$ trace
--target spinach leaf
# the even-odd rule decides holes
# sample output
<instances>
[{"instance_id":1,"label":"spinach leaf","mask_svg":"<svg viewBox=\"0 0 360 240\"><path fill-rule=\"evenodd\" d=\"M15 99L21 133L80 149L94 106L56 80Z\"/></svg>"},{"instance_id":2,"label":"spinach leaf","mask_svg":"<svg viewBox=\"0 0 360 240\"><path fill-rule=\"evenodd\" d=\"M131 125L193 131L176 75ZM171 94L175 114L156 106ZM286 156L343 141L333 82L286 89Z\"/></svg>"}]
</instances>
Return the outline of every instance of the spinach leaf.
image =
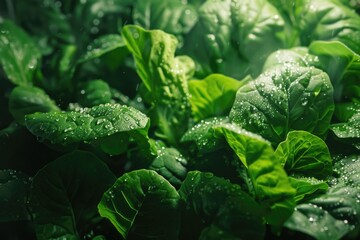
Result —
<instances>
[{"instance_id":1,"label":"spinach leaf","mask_svg":"<svg viewBox=\"0 0 360 240\"><path fill-rule=\"evenodd\" d=\"M19 27L15 24L9 20L0 19L0 64L6 74L8 79L14 84L21 86L29 86L33 85L34 79L39 67L41 54L37 47L32 40L30 36Z\"/></svg>"},{"instance_id":2,"label":"spinach leaf","mask_svg":"<svg viewBox=\"0 0 360 240\"><path fill-rule=\"evenodd\" d=\"M333 90L332 86L327 74L320 70L312 67L302 67L294 65L277 67L265 72L253 81L251 81L239 88L235 101L230 113L230 121L237 124L248 131L255 132L272 142L273 145L277 145L286 138L287 133L292 130L306 130L320 137L324 138L327 133L334 109Z\"/></svg>"},{"instance_id":3,"label":"spinach leaf","mask_svg":"<svg viewBox=\"0 0 360 240\"><path fill-rule=\"evenodd\" d=\"M289 181L286 173L279 162L275 159L273 150L270 143L258 135L244 130L233 124L223 124L215 128L217 133L223 135L231 148L232 148L239 159L245 166L254 188L255 192L255 198L266 208L267 212L266 220L272 225L281 226L282 224L291 214L295 205L294 201L295 189L293 189Z\"/></svg>"},{"instance_id":4,"label":"spinach leaf","mask_svg":"<svg viewBox=\"0 0 360 240\"><path fill-rule=\"evenodd\" d=\"M263 71L267 71L273 67L279 67L283 65L297 66L306 67L314 66L316 67L321 64L319 64L319 59L316 55L309 54L309 49L305 47L294 47L290 49L284 49L278 50L270 54L267 58L263 66Z\"/></svg>"},{"instance_id":5,"label":"spinach leaf","mask_svg":"<svg viewBox=\"0 0 360 240\"><path fill-rule=\"evenodd\" d=\"M262 0L251 1L247 0L216 0L214 1L206 1L198 8L198 21L191 31L184 37L184 46L181 50L181 52L188 55L193 58L197 65L196 78L203 78L212 73L221 73L234 78L239 79L243 78L249 74L256 76L261 72L257 65L262 65L267 55L276 50L284 46L283 41L279 35L284 26L284 22L276 9L271 4L266 1Z\"/></svg>"},{"instance_id":6,"label":"spinach leaf","mask_svg":"<svg viewBox=\"0 0 360 240\"><path fill-rule=\"evenodd\" d=\"M176 144L187 128L187 123L190 113L190 108L188 100L189 95L188 91L186 75L182 64L177 64L174 56L176 48L177 42L175 37L159 30L152 30L148 31L136 26L128 26L124 27L122 33L127 46L135 59L138 74L141 78L149 93L148 96L153 106L154 116L154 123L159 129L158 136L165 139L171 144Z\"/></svg>"},{"instance_id":7,"label":"spinach leaf","mask_svg":"<svg viewBox=\"0 0 360 240\"><path fill-rule=\"evenodd\" d=\"M360 16L351 9L345 6L337 0L320 0L316 1L306 0L294 1L294 24L300 31L301 44L306 46L315 40L328 40L326 41L336 40L346 44L349 48L354 50L356 53L360 53Z\"/></svg>"},{"instance_id":8,"label":"spinach leaf","mask_svg":"<svg viewBox=\"0 0 360 240\"><path fill-rule=\"evenodd\" d=\"M25 115L30 114L37 112L50 112L55 111L57 112L61 110L59 108L51 98L40 88L28 86L19 86L14 88L10 94L9 99L9 109L12 115L17 122L23 125L25 124Z\"/></svg>"},{"instance_id":9,"label":"spinach leaf","mask_svg":"<svg viewBox=\"0 0 360 240\"><path fill-rule=\"evenodd\" d=\"M305 201L317 195L324 194L328 190L328 186L326 182L315 179L317 178L301 177L293 178L295 177L289 177L290 182L292 187L297 190L296 191L295 200L297 204Z\"/></svg>"},{"instance_id":10,"label":"spinach leaf","mask_svg":"<svg viewBox=\"0 0 360 240\"><path fill-rule=\"evenodd\" d=\"M360 55L351 50L349 47L342 43L337 41L315 41L310 44L309 49L309 53L313 54L318 56L319 60L319 68L323 69L329 76L333 85L334 89L334 96L336 101L340 101L343 97L352 98L352 95L359 95L356 93L352 93L352 88L356 88L358 84L357 83L360 72Z\"/></svg>"},{"instance_id":11,"label":"spinach leaf","mask_svg":"<svg viewBox=\"0 0 360 240\"><path fill-rule=\"evenodd\" d=\"M78 101L81 106L86 107L92 107L97 105L102 104L110 103L111 101L112 93L111 95L111 90L109 86L105 81L99 79L97 80L92 80L88 82L81 84L80 83L79 90L77 96Z\"/></svg>"},{"instance_id":12,"label":"spinach leaf","mask_svg":"<svg viewBox=\"0 0 360 240\"><path fill-rule=\"evenodd\" d=\"M221 239L225 236L230 236L237 239L262 239L265 231L265 226L263 221L264 209L252 198L240 189L239 185L231 184L228 180L214 176L212 173L206 172L193 171L188 174L179 191L181 197L185 202L189 209L193 209L207 225L202 231L199 239Z\"/></svg>"},{"instance_id":13,"label":"spinach leaf","mask_svg":"<svg viewBox=\"0 0 360 240\"><path fill-rule=\"evenodd\" d=\"M197 13L193 6L177 0L150 0L146 1L137 1L134 7L133 14L133 18L134 24L141 26L146 29L160 29L170 34L177 36L180 42L182 34L187 34L197 21Z\"/></svg>"},{"instance_id":14,"label":"spinach leaf","mask_svg":"<svg viewBox=\"0 0 360 240\"><path fill-rule=\"evenodd\" d=\"M125 174L118 179L112 187L105 192L98 206L100 215L109 219L123 237L127 239L147 239L151 238L162 239L177 239L180 223L180 213L179 204L180 196L171 184L165 179L154 171L142 169L133 171Z\"/></svg>"},{"instance_id":15,"label":"spinach leaf","mask_svg":"<svg viewBox=\"0 0 360 240\"><path fill-rule=\"evenodd\" d=\"M330 187L326 193L315 198L307 202L296 206L296 209L292 216L283 224L287 228L305 233L319 240L326 239L341 239L345 236L352 238L356 238L360 230L360 216L359 218L360 207L359 203L360 199L360 188L359 169L360 160L359 156L348 156L350 157L341 158L336 161L334 168L334 176L329 182Z\"/></svg>"},{"instance_id":16,"label":"spinach leaf","mask_svg":"<svg viewBox=\"0 0 360 240\"><path fill-rule=\"evenodd\" d=\"M332 124L330 129L334 132L337 137L341 139L349 142L359 149L360 149L360 117L360 105L358 104L351 104L347 111L350 117L349 118L346 122Z\"/></svg>"},{"instance_id":17,"label":"spinach leaf","mask_svg":"<svg viewBox=\"0 0 360 240\"><path fill-rule=\"evenodd\" d=\"M121 56L116 56L121 60L123 60L128 54L129 53L126 47L125 43L123 39L120 35L112 34L108 34L97 38L87 46L86 51L83 55L79 58L78 63L83 63L100 57L104 55L113 51L117 51L118 55L120 55Z\"/></svg>"},{"instance_id":18,"label":"spinach leaf","mask_svg":"<svg viewBox=\"0 0 360 240\"><path fill-rule=\"evenodd\" d=\"M228 114L235 99L235 95L238 88L244 84L248 80L244 80L240 81L230 78L220 74L212 74L204 79L200 80L193 80L189 81L189 91L191 96L189 100L192 108L192 113L196 121L197 121L211 117L216 117L223 116Z\"/></svg>"},{"instance_id":19,"label":"spinach leaf","mask_svg":"<svg viewBox=\"0 0 360 240\"><path fill-rule=\"evenodd\" d=\"M189 144L195 143L197 148L200 152L211 152L217 150L223 146L221 139L215 137L215 133L213 128L223 123L228 123L228 117L214 117L205 120L201 120L201 121L191 128L182 136L181 141L185 143L191 143Z\"/></svg>"},{"instance_id":20,"label":"spinach leaf","mask_svg":"<svg viewBox=\"0 0 360 240\"><path fill-rule=\"evenodd\" d=\"M147 133L149 126L149 119L139 111L131 107L123 106L116 104L105 104L87 108L80 108L75 111L66 112L35 113L26 116L25 120L26 126L34 135L50 141L53 143L65 145L73 143L86 142L98 142L103 150L110 154L119 154L123 148L123 134L125 134L127 140L131 134L139 143L147 145L148 139ZM113 134L121 139L114 142Z\"/></svg>"},{"instance_id":21,"label":"spinach leaf","mask_svg":"<svg viewBox=\"0 0 360 240\"><path fill-rule=\"evenodd\" d=\"M285 141L280 143L277 148L275 152L275 156L281 163L284 167L288 174L293 175L312 177L319 179L325 179L332 174L332 159L330 155L329 150L326 144L323 140L316 136L308 132L304 131L293 131L289 132Z\"/></svg>"},{"instance_id":22,"label":"spinach leaf","mask_svg":"<svg viewBox=\"0 0 360 240\"><path fill-rule=\"evenodd\" d=\"M182 182L185 178L187 174L187 170L186 168L187 162L185 158L181 155L179 151L174 148L166 148L157 150L157 156L151 164L149 169L154 170L159 174L169 181L173 186L178 187L180 186Z\"/></svg>"},{"instance_id":23,"label":"spinach leaf","mask_svg":"<svg viewBox=\"0 0 360 240\"><path fill-rule=\"evenodd\" d=\"M115 177L106 165L92 153L81 151L74 151L63 156L50 163L40 170L35 176L32 185L30 200L31 206L31 210L34 215L36 233L38 239L56 239L60 238L73 239L79 239L89 233L101 220L96 208L97 204L100 200L103 193L116 179Z\"/></svg>"}]
</instances>

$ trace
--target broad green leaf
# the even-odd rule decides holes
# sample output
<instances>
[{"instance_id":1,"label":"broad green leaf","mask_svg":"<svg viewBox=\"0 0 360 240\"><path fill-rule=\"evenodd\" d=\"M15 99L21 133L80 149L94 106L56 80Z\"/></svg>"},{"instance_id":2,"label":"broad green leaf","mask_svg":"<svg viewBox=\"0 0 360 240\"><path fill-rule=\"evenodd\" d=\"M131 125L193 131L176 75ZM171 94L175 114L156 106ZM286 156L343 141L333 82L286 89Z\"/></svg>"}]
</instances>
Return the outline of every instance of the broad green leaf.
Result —
<instances>
[{"instance_id":1,"label":"broad green leaf","mask_svg":"<svg viewBox=\"0 0 360 240\"><path fill-rule=\"evenodd\" d=\"M229 235L237 239L263 239L265 232L264 217L265 213L263 208L251 197L241 190L240 186L233 184L228 180L214 176L212 173L206 172L193 171L189 172L179 191L181 197L189 208L194 210L197 215L205 222L206 227L202 231L200 239L222 239L222 234L225 236ZM215 233L214 229L218 229Z\"/></svg>"},{"instance_id":2,"label":"broad green leaf","mask_svg":"<svg viewBox=\"0 0 360 240\"><path fill-rule=\"evenodd\" d=\"M123 28L122 33L126 44L128 48L133 55L136 63L137 72L146 88L148 92L148 96L147 100L151 102L153 109L154 118L154 123L159 129L158 136L162 137L172 144L176 144L187 128L187 123L190 113L190 106L188 101L187 72L183 64L177 64L174 56L176 48L178 42L175 37L160 30L152 30L148 31L136 26L132 26L128 25Z\"/></svg>"},{"instance_id":3,"label":"broad green leaf","mask_svg":"<svg viewBox=\"0 0 360 240\"><path fill-rule=\"evenodd\" d=\"M189 100L192 108L192 113L196 121L207 118L212 117L216 117L228 115L235 98L236 93L239 87L244 84L244 81L239 81L229 77L219 74L213 74L201 80L193 80L189 81L189 91L191 96Z\"/></svg>"},{"instance_id":4,"label":"broad green leaf","mask_svg":"<svg viewBox=\"0 0 360 240\"><path fill-rule=\"evenodd\" d=\"M349 142L359 149L360 149L360 105L358 104L352 104L347 110L348 114L351 116L346 122L340 123L336 123L331 125L330 128L335 134L337 137L341 139Z\"/></svg>"},{"instance_id":5,"label":"broad green leaf","mask_svg":"<svg viewBox=\"0 0 360 240\"><path fill-rule=\"evenodd\" d=\"M96 39L91 43L87 46L86 52L82 55L78 61L78 63L83 63L100 57L108 53L117 50L121 50L117 52L119 52L121 56L120 59L124 59L127 56L128 52L125 43L123 39L120 35L112 34L108 34L110 35L104 35Z\"/></svg>"},{"instance_id":6,"label":"broad green leaf","mask_svg":"<svg viewBox=\"0 0 360 240\"><path fill-rule=\"evenodd\" d=\"M87 108L80 108L75 111L65 112L38 113L27 115L25 119L26 126L33 135L48 140L52 143L65 145L73 143L86 142L95 142L101 145L101 148L110 154L119 153L118 148L123 149L122 142L118 140L118 145L113 149L107 150L110 146L107 144L114 144L106 139L111 138L113 134L123 133L127 136L130 135L137 140L139 144L147 144L148 138L147 133L149 126L149 119L141 112L131 107L123 106L116 104L105 104Z\"/></svg>"},{"instance_id":7,"label":"broad green leaf","mask_svg":"<svg viewBox=\"0 0 360 240\"><path fill-rule=\"evenodd\" d=\"M101 220L96 207L104 191L113 184L116 178L103 162L91 153L82 151L76 151L65 155L48 164L35 175L32 185L30 200L31 204L31 210L34 215L35 227L38 240L58 239L60 238L67 239L79 239L82 237L95 226L100 223Z\"/></svg>"},{"instance_id":8,"label":"broad green leaf","mask_svg":"<svg viewBox=\"0 0 360 240\"><path fill-rule=\"evenodd\" d=\"M332 84L334 88L335 99L339 101L352 90L349 89L358 84L356 84L360 71L360 57L359 53L360 52L356 53L343 43L336 41L315 41L310 44L309 49L309 53L318 56L319 60L319 68L323 69L329 76L331 80ZM354 78L355 84L351 84L353 80ZM359 38L360 40L360 33ZM360 19L359 22L360 25Z\"/></svg>"},{"instance_id":9,"label":"broad green leaf","mask_svg":"<svg viewBox=\"0 0 360 240\"><path fill-rule=\"evenodd\" d=\"M212 1L205 1L198 9L198 20L195 26L184 38L184 46L181 52L193 58L197 65L196 78L203 78L212 73L221 73L234 78L240 79L250 74L254 76L258 75L261 71L261 67L267 55L280 48L284 45L282 40L279 36L284 26L284 22L276 8L264 0L216 0Z\"/></svg>"},{"instance_id":10,"label":"broad green leaf","mask_svg":"<svg viewBox=\"0 0 360 240\"><path fill-rule=\"evenodd\" d=\"M8 20L0 20L0 64L5 72L7 77L13 84L21 86L31 86L33 83L34 76L39 67L41 54L37 47L34 43L32 39L20 28L12 22Z\"/></svg>"},{"instance_id":11,"label":"broad green leaf","mask_svg":"<svg viewBox=\"0 0 360 240\"><path fill-rule=\"evenodd\" d=\"M79 87L78 95L77 99L81 106L86 107L92 107L101 104L111 103L111 90L108 84L104 81L99 79L100 80L92 80L82 84Z\"/></svg>"},{"instance_id":12,"label":"broad green leaf","mask_svg":"<svg viewBox=\"0 0 360 240\"><path fill-rule=\"evenodd\" d=\"M317 180L316 178L300 177L295 178L293 177L289 177L290 182L292 186L296 191L295 200L297 204L301 202L305 201L310 198L312 198L317 195L324 194L328 189L328 185L323 181Z\"/></svg>"},{"instance_id":13,"label":"broad green leaf","mask_svg":"<svg viewBox=\"0 0 360 240\"><path fill-rule=\"evenodd\" d=\"M2 223L6 222L25 221L30 220L30 216L26 205L27 203L27 199L30 188L31 181L28 176L24 173L19 171L9 169L0 170L0 206L1 204L0 213L0 222Z\"/></svg>"},{"instance_id":14,"label":"broad green leaf","mask_svg":"<svg viewBox=\"0 0 360 240\"><path fill-rule=\"evenodd\" d=\"M295 130L306 130L320 137L324 138L327 133L334 109L333 90L331 83L326 73L318 69L311 67L302 67L294 65L286 66L280 67L272 68L262 74L256 79L239 88L235 101L230 113L230 121L237 124L248 131L255 132L262 136L276 145L285 139L288 132Z\"/></svg>"},{"instance_id":15,"label":"broad green leaf","mask_svg":"<svg viewBox=\"0 0 360 240\"><path fill-rule=\"evenodd\" d=\"M349 156L336 161L334 168L335 175L329 182L329 188L327 192L305 203L298 205L292 216L285 222L284 227L288 228L295 231L300 231L320 240L337 239L344 239L346 235L350 239L356 239L360 232L360 218L359 214L360 210L360 177L359 179L360 160L359 156Z\"/></svg>"},{"instance_id":16,"label":"broad green leaf","mask_svg":"<svg viewBox=\"0 0 360 240\"><path fill-rule=\"evenodd\" d=\"M193 27L197 20L197 13L193 6L189 4L184 4L183 2L176 0L149 0L145 1L137 1L134 7L133 14L133 18L134 24L139 25L146 29L160 29L168 33L179 36L188 32Z\"/></svg>"},{"instance_id":17,"label":"broad green leaf","mask_svg":"<svg viewBox=\"0 0 360 240\"><path fill-rule=\"evenodd\" d=\"M26 86L19 86L14 88L10 94L9 99L9 109L12 115L17 122L23 125L25 124L25 115L34 113L39 112L56 112L60 111L59 107L55 103L42 89L36 87Z\"/></svg>"},{"instance_id":18,"label":"broad green leaf","mask_svg":"<svg viewBox=\"0 0 360 240\"><path fill-rule=\"evenodd\" d=\"M177 239L180 223L179 201L180 197L174 187L165 179L154 171L142 169L126 173L118 179L112 187L105 192L98 206L99 211L101 216L109 219L123 237L127 239Z\"/></svg>"},{"instance_id":19,"label":"broad green leaf","mask_svg":"<svg viewBox=\"0 0 360 240\"><path fill-rule=\"evenodd\" d=\"M173 186L178 187L180 186L182 182L186 177L187 171L186 167L187 163L186 159L179 153L179 151L174 148L164 148L166 149L161 149L157 151L157 156L151 164L149 169L154 170L159 174L169 181Z\"/></svg>"},{"instance_id":20,"label":"broad green leaf","mask_svg":"<svg viewBox=\"0 0 360 240\"><path fill-rule=\"evenodd\" d=\"M292 131L288 133L286 140L280 143L277 148L275 152L275 156L282 164L289 175L294 175L310 177L314 177L318 179L325 179L332 174L332 159L328 148L326 144L323 140L316 136L308 132L304 131Z\"/></svg>"},{"instance_id":21,"label":"broad green leaf","mask_svg":"<svg viewBox=\"0 0 360 240\"><path fill-rule=\"evenodd\" d=\"M187 143L185 142L193 143L193 141L196 145L198 150L202 152L211 152L217 149L222 146L221 141L222 140L215 138L213 127L220 125L222 123L227 123L229 118L225 117L213 117L215 118L205 119L207 120L202 120L197 124L191 128L182 136L181 141L182 142Z\"/></svg>"},{"instance_id":22,"label":"broad green leaf","mask_svg":"<svg viewBox=\"0 0 360 240\"><path fill-rule=\"evenodd\" d=\"M215 128L217 133L223 135L230 146L243 164L247 167L247 171L253 185L255 192L255 197L262 205L266 207L268 212L266 217L268 222L272 225L281 226L282 224L291 214L295 205L294 201L295 189L293 189L289 181L286 173L279 162L275 158L273 150L270 143L258 135L252 133L242 129L233 124L223 124Z\"/></svg>"},{"instance_id":23,"label":"broad green leaf","mask_svg":"<svg viewBox=\"0 0 360 240\"><path fill-rule=\"evenodd\" d=\"M317 56L309 54L309 52L308 48L304 47L293 47L295 48L288 49L284 49L278 50L270 54L267 58L265 62L263 67L263 71L267 71L273 67L278 67L284 65L292 65L304 67L315 66L315 67L319 65L319 59Z\"/></svg>"},{"instance_id":24,"label":"broad green leaf","mask_svg":"<svg viewBox=\"0 0 360 240\"><path fill-rule=\"evenodd\" d=\"M357 53L360 53L360 16L354 11L336 0L319 0L315 1L309 0L304 0L300 1L295 1L293 6L294 12L293 16L294 26L300 30L301 45L309 46L311 42L317 40L323 40L330 41L335 40L343 43L352 49Z\"/></svg>"}]
</instances>

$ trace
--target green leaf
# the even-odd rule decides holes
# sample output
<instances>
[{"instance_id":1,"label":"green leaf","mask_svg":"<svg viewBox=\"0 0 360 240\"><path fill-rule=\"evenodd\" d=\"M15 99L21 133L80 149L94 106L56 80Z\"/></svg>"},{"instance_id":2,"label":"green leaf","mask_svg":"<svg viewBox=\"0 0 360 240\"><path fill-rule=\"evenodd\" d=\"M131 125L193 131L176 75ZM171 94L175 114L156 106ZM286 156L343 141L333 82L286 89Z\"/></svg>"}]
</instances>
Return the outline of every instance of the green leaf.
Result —
<instances>
[{"instance_id":1,"label":"green leaf","mask_svg":"<svg viewBox=\"0 0 360 240\"><path fill-rule=\"evenodd\" d=\"M237 124L248 131L255 132L259 134L276 145L285 139L288 132L294 130L306 130L320 137L324 138L327 133L334 109L333 96L333 89L327 74L318 69L311 67L301 67L294 65L272 68L268 71L263 73L256 79L247 83L238 90L235 101L230 113L230 121Z\"/></svg>"},{"instance_id":2,"label":"green leaf","mask_svg":"<svg viewBox=\"0 0 360 240\"><path fill-rule=\"evenodd\" d=\"M316 136L308 132L304 131L292 131L288 133L286 140L280 143L277 148L275 152L275 156L281 163L284 167L288 174L293 175L297 175L310 177L314 177L318 179L325 179L332 174L332 159L330 155L329 150L326 144L323 140Z\"/></svg>"},{"instance_id":3,"label":"green leaf","mask_svg":"<svg viewBox=\"0 0 360 240\"><path fill-rule=\"evenodd\" d=\"M69 239L78 239L82 237L95 226L99 224L101 220L96 208L104 191L114 183L115 177L105 164L94 155L88 152L76 151L65 155L48 164L35 175L32 185L31 195L30 199L36 227L36 233L39 240L64 238Z\"/></svg>"},{"instance_id":4,"label":"green leaf","mask_svg":"<svg viewBox=\"0 0 360 240\"><path fill-rule=\"evenodd\" d=\"M81 106L86 107L92 107L97 105L102 104L110 103L111 101L112 93L111 95L111 90L108 84L104 81L99 79L100 80L92 80L82 84L79 87L78 95L77 99Z\"/></svg>"},{"instance_id":5,"label":"green leaf","mask_svg":"<svg viewBox=\"0 0 360 240\"><path fill-rule=\"evenodd\" d=\"M160 30L152 30L148 31L136 26L127 25L123 28L122 33L128 48L133 55L136 63L137 72L148 91L148 100L152 105L155 117L154 122L159 128L158 136L162 137L172 144L176 144L187 128L187 123L190 113L190 106L188 101L187 72L183 64L177 64L174 56L176 48L178 42L175 37Z\"/></svg>"},{"instance_id":6,"label":"green leaf","mask_svg":"<svg viewBox=\"0 0 360 240\"><path fill-rule=\"evenodd\" d=\"M351 116L346 122L340 123L336 123L331 125L330 128L335 134L337 137L341 139L349 142L359 149L360 149L360 104L352 104L347 110L348 114Z\"/></svg>"},{"instance_id":7,"label":"green leaf","mask_svg":"<svg viewBox=\"0 0 360 240\"><path fill-rule=\"evenodd\" d=\"M29 178L26 174L22 172L9 169L0 170L0 206L1 204L0 213L0 222L2 223L6 222L25 221L30 220L30 216L26 205L31 182Z\"/></svg>"},{"instance_id":8,"label":"green leaf","mask_svg":"<svg viewBox=\"0 0 360 240\"><path fill-rule=\"evenodd\" d=\"M146 29L160 29L168 33L175 35L180 35L188 33L197 21L197 13L193 6L189 4L184 4L183 2L176 0L150 0L146 1L137 1L134 8L133 13L133 18L134 24L139 25Z\"/></svg>"},{"instance_id":9,"label":"green leaf","mask_svg":"<svg viewBox=\"0 0 360 240\"><path fill-rule=\"evenodd\" d=\"M302 232L320 240L335 239L343 239L345 235L350 239L356 239L360 231L360 219L359 215L360 209L360 177L360 160L359 156L349 156L336 161L334 168L335 175L329 182L330 186L326 194L321 195L305 203L298 205L292 216L285 222L284 226L292 230Z\"/></svg>"},{"instance_id":10,"label":"green leaf","mask_svg":"<svg viewBox=\"0 0 360 240\"><path fill-rule=\"evenodd\" d=\"M100 57L108 53L117 50L121 50L119 51L118 51L121 55L120 59L124 59L127 56L128 52L123 38L119 35L114 34L110 34L108 35L104 35L100 37L95 39L93 42L88 45L85 53L79 58L78 63L83 63Z\"/></svg>"},{"instance_id":11,"label":"green leaf","mask_svg":"<svg viewBox=\"0 0 360 240\"><path fill-rule=\"evenodd\" d=\"M36 87L26 86L19 86L14 88L10 94L9 99L9 109L12 115L17 122L23 125L25 124L25 115L34 113L39 112L56 112L60 111L59 107L55 103L42 89Z\"/></svg>"},{"instance_id":12,"label":"green leaf","mask_svg":"<svg viewBox=\"0 0 360 240\"><path fill-rule=\"evenodd\" d=\"M296 193L295 200L297 204L301 202L303 202L309 199L309 198L313 198L314 195L324 194L328 190L328 186L325 182L315 179L317 178L300 177L296 178L292 177L289 177L290 182L293 188L296 189Z\"/></svg>"},{"instance_id":13,"label":"green leaf","mask_svg":"<svg viewBox=\"0 0 360 240\"><path fill-rule=\"evenodd\" d=\"M25 119L26 126L32 134L47 140L53 143L65 145L73 143L86 142L95 142L100 144L103 150L110 154L119 153L118 148L123 148L121 140L118 144L114 149L108 145L113 143L106 140L113 137L111 136L118 133L123 133L127 136L131 135L134 138L141 144L147 145L148 139L147 133L149 126L149 119L141 112L131 107L123 106L116 104L105 104L87 108L80 108L75 111L65 112L38 113L27 115ZM105 151L110 147L110 151Z\"/></svg>"},{"instance_id":14,"label":"green leaf","mask_svg":"<svg viewBox=\"0 0 360 240\"><path fill-rule=\"evenodd\" d=\"M263 239L265 232L265 227L263 219L265 213L263 208L251 197L241 190L240 186L233 184L228 180L214 176L211 172L204 173L197 171L188 172L188 174L179 191L181 197L185 202L189 208L193 209L198 216L205 222L206 226L202 231L200 239L223 239L222 236L232 236L232 239Z\"/></svg>"},{"instance_id":15,"label":"green leaf","mask_svg":"<svg viewBox=\"0 0 360 240\"><path fill-rule=\"evenodd\" d=\"M317 56L309 54L309 52L308 48L304 47L294 47L290 49L281 49L274 52L269 55L266 60L263 67L263 71L266 71L274 67L278 67L284 65L294 65L303 67L316 66L320 65L319 63L319 59Z\"/></svg>"},{"instance_id":16,"label":"green leaf","mask_svg":"<svg viewBox=\"0 0 360 240\"><path fill-rule=\"evenodd\" d=\"M276 8L266 1L262 0L224 0L216 0L214 1L205 1L202 5L198 7L198 21L191 31L184 38L184 46L181 52L193 58L197 65L196 78L203 78L212 73L221 73L234 78L239 79L243 78L248 75L256 76L261 72L259 66L262 65L267 55L276 50L283 47L283 41L279 36L284 26L284 21L280 16Z\"/></svg>"},{"instance_id":17,"label":"green leaf","mask_svg":"<svg viewBox=\"0 0 360 240\"><path fill-rule=\"evenodd\" d=\"M20 28L12 22L8 20L0 20L0 66L1 64L5 73L6 73L7 77L13 84L21 86L31 86L33 83L34 76L39 67L41 54L37 47L29 36Z\"/></svg>"},{"instance_id":18,"label":"green leaf","mask_svg":"<svg viewBox=\"0 0 360 240\"><path fill-rule=\"evenodd\" d=\"M295 27L300 30L301 45L310 45L311 41L320 40L333 41L331 40L340 41L352 49L357 53L360 53L360 16L352 9L345 6L336 0L320 0L316 1L306 0L294 2L293 9L294 9L293 18Z\"/></svg>"},{"instance_id":19,"label":"green leaf","mask_svg":"<svg viewBox=\"0 0 360 240\"><path fill-rule=\"evenodd\" d=\"M181 141L185 143L187 142L196 144L198 150L202 152L211 152L223 146L221 139L215 138L213 127L220 125L222 123L228 123L228 117L214 117L206 120L202 120L197 124L191 128L182 136Z\"/></svg>"},{"instance_id":20,"label":"green leaf","mask_svg":"<svg viewBox=\"0 0 360 240\"><path fill-rule=\"evenodd\" d=\"M267 221L272 225L282 226L282 224L291 214L295 205L293 198L295 194L295 189L293 189L289 181L286 173L279 162L275 160L274 152L270 143L258 135L252 133L242 129L233 124L223 124L215 128L216 132L224 136L228 144L232 148L239 159L247 168L248 174L254 187L256 199L267 209Z\"/></svg>"},{"instance_id":21,"label":"green leaf","mask_svg":"<svg viewBox=\"0 0 360 240\"><path fill-rule=\"evenodd\" d=\"M351 84L352 78L357 79L360 73L360 55L351 50L349 47L342 43L337 41L315 41L310 44L309 49L309 53L319 56L319 68L323 69L329 76L331 80L332 84L334 88L335 98L339 102L350 90L346 89L352 87L352 85L358 85L356 84ZM355 79L355 83L358 81Z\"/></svg>"},{"instance_id":22,"label":"green leaf","mask_svg":"<svg viewBox=\"0 0 360 240\"><path fill-rule=\"evenodd\" d=\"M179 202L180 196L172 185L154 171L142 169L126 173L116 181L114 185L109 190L105 192L98 206L100 215L109 219L123 237L127 239L177 239L180 225L180 219Z\"/></svg>"},{"instance_id":23,"label":"green leaf","mask_svg":"<svg viewBox=\"0 0 360 240\"><path fill-rule=\"evenodd\" d=\"M185 158L179 153L179 151L174 148L164 148L166 149L161 149L157 151L157 156L151 164L149 169L154 170L161 175L170 182L173 186L178 187L180 186L182 182L185 178L187 174L187 170L186 168L187 162Z\"/></svg>"},{"instance_id":24,"label":"green leaf","mask_svg":"<svg viewBox=\"0 0 360 240\"><path fill-rule=\"evenodd\" d=\"M192 109L192 113L196 122L204 118L223 116L228 114L235 99L236 92L240 86L244 84L245 81L239 81L223 75L219 74L212 74L202 80L195 80L189 81L190 102Z\"/></svg>"}]
</instances>

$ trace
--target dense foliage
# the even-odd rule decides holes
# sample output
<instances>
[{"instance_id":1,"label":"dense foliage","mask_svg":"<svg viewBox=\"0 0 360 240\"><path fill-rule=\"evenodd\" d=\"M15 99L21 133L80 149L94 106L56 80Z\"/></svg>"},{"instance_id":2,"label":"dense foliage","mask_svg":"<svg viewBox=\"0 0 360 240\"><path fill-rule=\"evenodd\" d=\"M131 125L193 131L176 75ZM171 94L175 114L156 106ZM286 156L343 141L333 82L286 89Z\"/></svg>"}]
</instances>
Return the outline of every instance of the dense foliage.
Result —
<instances>
[{"instance_id":1,"label":"dense foliage","mask_svg":"<svg viewBox=\"0 0 360 240\"><path fill-rule=\"evenodd\" d=\"M67 0L0 1L0 221L1 239L188 239L359 239L360 230L360 2L354 0Z\"/></svg>"}]
</instances>

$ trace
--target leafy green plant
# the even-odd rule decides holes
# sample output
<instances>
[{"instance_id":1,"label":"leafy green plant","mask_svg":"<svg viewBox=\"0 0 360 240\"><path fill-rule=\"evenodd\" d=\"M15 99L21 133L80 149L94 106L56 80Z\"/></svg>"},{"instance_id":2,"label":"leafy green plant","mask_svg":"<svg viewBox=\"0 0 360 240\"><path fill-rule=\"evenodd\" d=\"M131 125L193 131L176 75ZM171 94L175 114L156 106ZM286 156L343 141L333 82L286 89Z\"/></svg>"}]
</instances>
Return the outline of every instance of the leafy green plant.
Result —
<instances>
[{"instance_id":1,"label":"leafy green plant","mask_svg":"<svg viewBox=\"0 0 360 240\"><path fill-rule=\"evenodd\" d=\"M0 230L4 239L250 239L358 239L360 235L360 21L358 1L332 0L277 0L156 0L140 1L120 0L0 1L0 104L2 112L0 119Z\"/></svg>"}]
</instances>

